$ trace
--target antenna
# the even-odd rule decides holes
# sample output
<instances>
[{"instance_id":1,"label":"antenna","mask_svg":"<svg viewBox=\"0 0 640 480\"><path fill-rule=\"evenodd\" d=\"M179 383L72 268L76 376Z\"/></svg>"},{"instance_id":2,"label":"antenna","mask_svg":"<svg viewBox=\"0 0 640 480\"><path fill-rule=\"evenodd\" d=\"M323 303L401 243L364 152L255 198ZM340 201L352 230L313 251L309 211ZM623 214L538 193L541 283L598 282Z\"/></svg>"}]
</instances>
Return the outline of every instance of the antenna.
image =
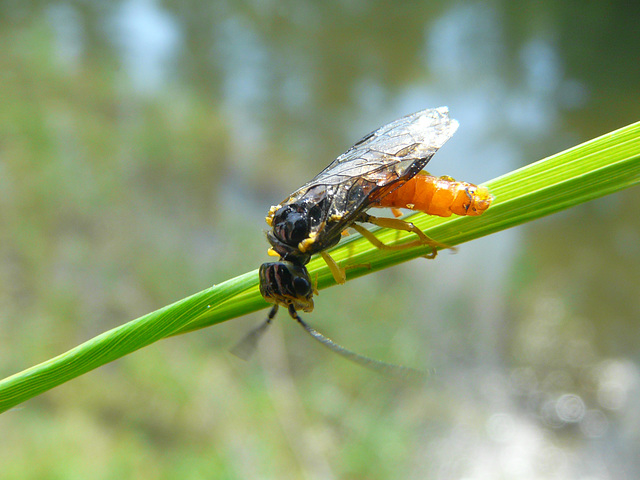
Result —
<instances>
[{"instance_id":1,"label":"antenna","mask_svg":"<svg viewBox=\"0 0 640 480\"><path fill-rule=\"evenodd\" d=\"M350 350L335 342L305 322L298 314L293 305L288 305L288 311L291 317L296 320L311 337L335 353L359 365L379 373L403 379L415 381L425 381L429 373L427 372L404 366L384 362L361 355ZM258 343L272 322L278 311L278 306L277 304L272 307L269 313L266 320L247 334L236 346L231 349L231 353L244 360L248 360L254 352Z\"/></svg>"},{"instance_id":2,"label":"antenna","mask_svg":"<svg viewBox=\"0 0 640 480\"><path fill-rule=\"evenodd\" d=\"M278 310L278 305L274 305L268 315L266 320L257 327L252 330L239 342L230 350L231 353L244 360L248 360L252 356L256 349L258 343L270 325Z\"/></svg>"},{"instance_id":3,"label":"antenna","mask_svg":"<svg viewBox=\"0 0 640 480\"><path fill-rule=\"evenodd\" d=\"M412 368L384 362L367 357L354 352L338 344L309 325L299 316L293 305L289 305L288 309L290 316L299 323L311 337L334 352L351 361L364 367L383 374L406 379L417 380L424 381L429 373Z\"/></svg>"}]
</instances>

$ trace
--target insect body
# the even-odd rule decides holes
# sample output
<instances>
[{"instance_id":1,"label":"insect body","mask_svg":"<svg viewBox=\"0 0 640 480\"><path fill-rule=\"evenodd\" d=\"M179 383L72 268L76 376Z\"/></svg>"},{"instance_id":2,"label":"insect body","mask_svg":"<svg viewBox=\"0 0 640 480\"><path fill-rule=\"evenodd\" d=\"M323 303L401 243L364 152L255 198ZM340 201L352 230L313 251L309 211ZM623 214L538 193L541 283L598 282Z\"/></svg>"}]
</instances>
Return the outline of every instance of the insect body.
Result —
<instances>
[{"instance_id":1,"label":"insect body","mask_svg":"<svg viewBox=\"0 0 640 480\"><path fill-rule=\"evenodd\" d=\"M399 188L382 197L375 206L397 208L405 208L420 211L432 215L447 217L453 214L471 216L481 215L490 205L493 198L486 187L478 186L465 182L459 182L447 177L436 177L420 172Z\"/></svg>"},{"instance_id":2,"label":"insect body","mask_svg":"<svg viewBox=\"0 0 640 480\"><path fill-rule=\"evenodd\" d=\"M447 108L425 110L402 118L382 127L366 136L334 161L313 179L278 205L271 207L266 220L273 230L268 235L268 239L276 253L286 260L293 256L309 255L326 249L338 243L342 232L358 220L362 213L387 194L398 188L421 171L438 149L451 137L458 127L457 121L449 119Z\"/></svg>"},{"instance_id":3,"label":"insect body","mask_svg":"<svg viewBox=\"0 0 640 480\"><path fill-rule=\"evenodd\" d=\"M286 307L291 315L315 338L333 350L355 361L377 369L400 368L372 360L344 349L307 325L297 314L298 309L310 312L313 308L313 285L305 266L313 254L320 253L328 264L337 282L342 284L347 279L344 272L325 251L338 243L345 229L352 227L380 248L403 248L425 245L431 246L435 257L435 247L442 245L428 237L411 223L398 219L373 217L365 212L372 207L408 208L439 216L460 215L478 215L488 208L492 199L486 188L455 181L449 177L432 177L422 171L434 154L457 130L458 122L449 118L447 107L421 111L401 118L367 135L334 161L314 178L268 212L266 220L271 229L266 235L271 247L268 253L279 257L279 261L262 264L259 271L261 295L274 306L268 315L267 324L273 319L280 305ZM412 232L418 237L414 241L394 246L385 245L358 223L365 223ZM246 343L255 343L258 335L249 335ZM263 325L256 332L264 331Z\"/></svg>"}]
</instances>

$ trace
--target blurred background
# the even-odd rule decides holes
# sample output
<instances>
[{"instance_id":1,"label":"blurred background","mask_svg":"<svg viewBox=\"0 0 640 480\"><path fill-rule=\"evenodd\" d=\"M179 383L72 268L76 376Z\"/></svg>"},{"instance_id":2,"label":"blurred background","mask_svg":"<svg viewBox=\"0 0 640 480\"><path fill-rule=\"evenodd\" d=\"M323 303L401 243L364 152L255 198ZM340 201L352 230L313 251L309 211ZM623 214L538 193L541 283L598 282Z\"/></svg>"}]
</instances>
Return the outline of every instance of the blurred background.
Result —
<instances>
[{"instance_id":1,"label":"blurred background","mask_svg":"<svg viewBox=\"0 0 640 480\"><path fill-rule=\"evenodd\" d=\"M446 104L462 127L427 167L431 173L479 183L640 119L640 13L624 1L417 2L307 1L54 1L0 0L0 377L4 377L63 352L104 331L222 281L254 269L267 260L264 216L268 210L367 133L403 114ZM463 246L454 254L443 252L435 261L417 260L322 292L308 321L333 339L360 353L436 372L426 386L407 385L355 366L317 345L285 315L280 316L251 361L244 363L227 352L247 331L264 319L267 310L190 334L164 340L52 390L0 416L0 476L4 479L136 478L313 479L626 479L640 476L640 190L635 188Z\"/></svg>"}]
</instances>

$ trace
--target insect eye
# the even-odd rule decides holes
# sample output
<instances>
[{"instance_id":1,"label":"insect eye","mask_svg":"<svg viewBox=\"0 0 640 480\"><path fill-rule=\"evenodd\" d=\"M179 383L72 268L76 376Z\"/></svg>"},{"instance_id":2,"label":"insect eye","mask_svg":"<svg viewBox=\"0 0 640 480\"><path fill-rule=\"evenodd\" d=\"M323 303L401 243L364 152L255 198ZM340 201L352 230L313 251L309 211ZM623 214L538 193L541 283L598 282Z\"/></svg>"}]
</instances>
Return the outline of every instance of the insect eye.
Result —
<instances>
[{"instance_id":1,"label":"insect eye","mask_svg":"<svg viewBox=\"0 0 640 480\"><path fill-rule=\"evenodd\" d=\"M298 296L307 297L311 292L311 286L308 280L302 277L295 277L293 281L293 286L295 291Z\"/></svg>"},{"instance_id":2,"label":"insect eye","mask_svg":"<svg viewBox=\"0 0 640 480\"><path fill-rule=\"evenodd\" d=\"M276 214L274 221L274 233L280 240L288 244L292 244L296 245L307 237L309 228L307 219L302 213L296 212L290 209L286 209L282 213Z\"/></svg>"},{"instance_id":3,"label":"insect eye","mask_svg":"<svg viewBox=\"0 0 640 480\"><path fill-rule=\"evenodd\" d=\"M290 215L286 223L285 229L286 229L288 238L293 242L298 243L306 238L307 234L307 222L303 215L298 213Z\"/></svg>"}]
</instances>

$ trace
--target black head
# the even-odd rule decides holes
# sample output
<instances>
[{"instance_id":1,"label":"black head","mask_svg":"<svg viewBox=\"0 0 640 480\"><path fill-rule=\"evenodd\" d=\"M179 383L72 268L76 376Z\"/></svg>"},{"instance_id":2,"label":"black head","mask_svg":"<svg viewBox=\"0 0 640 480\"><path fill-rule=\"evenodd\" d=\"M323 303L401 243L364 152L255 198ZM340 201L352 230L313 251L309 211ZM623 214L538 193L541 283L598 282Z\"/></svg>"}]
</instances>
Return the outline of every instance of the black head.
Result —
<instances>
[{"instance_id":1,"label":"black head","mask_svg":"<svg viewBox=\"0 0 640 480\"><path fill-rule=\"evenodd\" d=\"M263 297L269 302L288 307L291 305L297 310L301 309L307 312L313 311L313 287L306 267L287 261L265 263L259 268L260 290Z\"/></svg>"},{"instance_id":2,"label":"black head","mask_svg":"<svg viewBox=\"0 0 640 480\"><path fill-rule=\"evenodd\" d=\"M301 242L308 237L311 229L311 220L309 216L309 212L304 205L291 204L280 208L275 213L272 220L273 235L281 242L292 247L296 247Z\"/></svg>"},{"instance_id":3,"label":"black head","mask_svg":"<svg viewBox=\"0 0 640 480\"><path fill-rule=\"evenodd\" d=\"M314 219L311 215L311 211L306 204L296 203L292 203L279 208L273 207L266 220L273 229L267 233L267 239L275 251L280 256L282 260L295 262L295 264L302 265L306 264L310 258L310 254L306 252L304 248L301 248L302 242L308 239Z\"/></svg>"},{"instance_id":4,"label":"black head","mask_svg":"<svg viewBox=\"0 0 640 480\"><path fill-rule=\"evenodd\" d=\"M327 225L326 198L317 203L302 201L287 204L281 207L273 207L267 218L267 222L273 229L267 233L268 240L277 254L284 260L305 265L313 254L331 247L338 243L341 237L340 233L327 238L324 227Z\"/></svg>"}]
</instances>

